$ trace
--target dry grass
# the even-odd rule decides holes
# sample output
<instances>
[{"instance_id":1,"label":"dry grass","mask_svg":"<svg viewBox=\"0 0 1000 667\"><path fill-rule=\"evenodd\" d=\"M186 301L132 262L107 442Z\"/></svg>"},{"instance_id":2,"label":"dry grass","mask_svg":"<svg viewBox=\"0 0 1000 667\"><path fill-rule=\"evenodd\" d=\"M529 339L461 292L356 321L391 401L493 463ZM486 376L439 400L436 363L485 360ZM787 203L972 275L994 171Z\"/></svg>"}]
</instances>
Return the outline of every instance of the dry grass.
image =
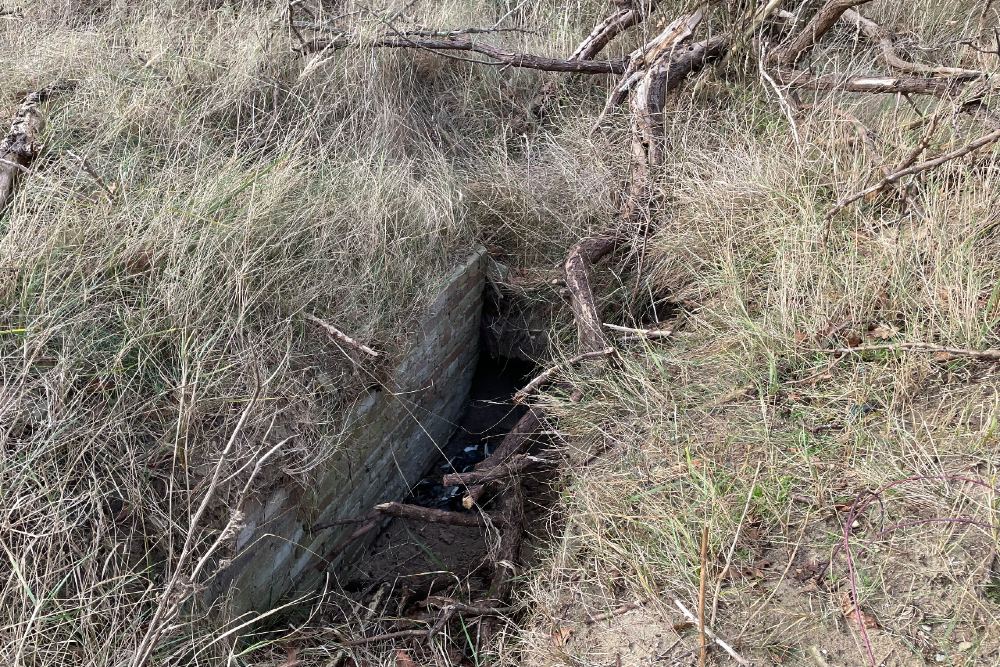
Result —
<instances>
[{"instance_id":1,"label":"dry grass","mask_svg":"<svg viewBox=\"0 0 1000 667\"><path fill-rule=\"evenodd\" d=\"M561 200L569 182L588 181L591 193L603 187L602 166L585 158L586 147L551 139L523 101L542 85L539 74L510 75L426 54L348 52L307 61L292 54L285 3L67 1L6 3L0 20L3 115L13 110L23 92L61 81L74 85L50 105L45 155L0 221L0 607L0 661L14 665L123 664L134 653L170 578L179 575L174 592L194 604L198 588L183 583L202 561L201 577L210 576L226 546L206 560L212 542L237 523L242 491L256 460L280 442L256 484L281 476L303 479L342 443L342 422L358 386L368 380L300 316L313 312L390 356L405 347L411 321L454 259L479 237L501 243L518 235L509 230L551 227L532 257L548 259L596 218L605 198ZM226 628L200 611L180 617L154 648L152 663L212 662L247 649L239 632L212 644ZM429 2L408 9L438 28L497 20L504 11L491 3ZM548 4L507 19L514 24L559 26L553 35L512 37L565 48L590 9L565 13ZM201 523L191 521L219 461L221 482ZM350 16L364 30L405 3ZM541 177L523 167L525 160L562 168ZM178 568L178 558L190 533L192 550ZM488 219L503 214L504 230Z\"/></svg>"},{"instance_id":2,"label":"dry grass","mask_svg":"<svg viewBox=\"0 0 1000 667\"><path fill-rule=\"evenodd\" d=\"M614 116L609 131L589 134L606 94L606 81L489 69L425 53L344 52L309 60L293 58L282 3L172 1L161 3L57 0L22 4L23 17L0 16L0 78L7 110L28 90L67 79L76 85L53 102L44 158L0 221L0 483L0 660L14 665L126 664L141 640L189 532L195 547L185 577L232 520L253 462L284 441L263 475L303 478L335 448L353 389L364 379L301 320L312 311L379 350L402 349L409 321L459 250L479 238L513 265L548 266L575 238L606 225L625 164L627 118ZM896 164L923 136L904 125L936 109L899 100L821 96L792 126L748 55L684 88L667 114L668 157L656 233L602 280L609 320L631 324L654 301L662 313L679 306L677 338L665 344L630 344L612 373L571 378L587 393L581 405L550 395L544 401L577 464L599 448L607 453L566 473L553 547L527 587L533 613L509 660L550 664L636 664L673 643L673 597L694 606L700 528L709 524L712 626L760 663L811 664L810 647L827 650L830 665L864 664L864 647L840 611L847 570L843 554L817 579L816 566L832 557L846 509L861 492L914 475L936 478L886 492L885 523L961 516L996 526L993 495L952 479L956 474L993 483L999 383L993 366L914 353L874 353L838 360L810 349L860 338L997 348L996 151L913 180L905 208L891 195L852 205L836 218L827 244L825 214L839 197L868 185L881 166ZM871 640L879 659L893 650L888 664L989 664L999 642L988 567L996 546L994 532L968 523L930 524L881 534L874 508L861 517L852 537L861 606L880 620ZM498 19L544 32L496 37L529 51L566 54L606 10L600 2L514 4L426 0L407 9L431 28L490 24ZM955 43L997 22L978 2L878 2L864 12L900 33L914 58L997 71L998 59ZM193 604L156 646L150 664L260 664L274 656L224 626L223 619ZM876 52L839 27L813 59L819 70L880 71ZM977 121L944 108L931 151L978 135ZM394 2L376 14L351 1L335 11L363 32L408 3ZM607 624L586 627L579 619L638 597L657 601ZM208 517L192 529L191 520L219 460L223 477ZM875 150L866 150L836 103L876 132ZM686 634L666 658L684 663L697 639ZM75 156L82 156L113 192L109 196ZM662 3L661 16L677 14L681 2ZM305 652L320 662L328 646Z\"/></svg>"},{"instance_id":3,"label":"dry grass","mask_svg":"<svg viewBox=\"0 0 1000 667\"><path fill-rule=\"evenodd\" d=\"M709 599L711 625L756 664L816 665L815 649L832 665L868 664L863 638L843 613L842 598L851 589L841 529L857 496L909 477L926 478L896 485L860 517L849 535L860 603L881 625L868 631L878 664L992 664L1000 639L995 630L1000 615L990 563L997 547L994 493L1000 380L994 365L891 350L838 358L815 348L916 341L981 348L1000 347L996 326L998 153L995 148L907 183L907 202L893 192L852 205L834 219L828 243L825 216L839 198L875 182L882 166L893 167L921 140L926 126L904 127L937 111L949 119L933 135L931 155L986 133L981 120L954 114L952 105L856 96L821 96L795 121L799 144L767 83L751 81L704 89L715 109L695 95L677 100L668 117L668 160L662 182L666 203L656 235L647 243L642 290L673 316L678 333L669 343L629 344L621 367L597 377L586 374L573 379L587 396L579 406L551 396L548 406L578 462L606 448L596 461L567 473L562 511L567 524L533 586L534 627L521 641L530 664L645 664L653 655L672 664L697 663L697 632L675 631L677 598L693 609L698 597L700 530L710 526ZM952 40L975 32L979 16L971 6L877 3L865 11L935 49L917 53L926 62L962 62L996 72L997 58L957 50ZM815 58L817 67L863 72L881 69L874 54L850 43L841 29ZM649 305L649 296L630 302L635 277L626 278L608 308L627 324ZM638 599L651 601L645 608L595 626L580 622L588 615ZM855 125L843 111L856 117L875 133L874 151L859 142ZM733 664L718 650L713 664ZM902 522L929 522L887 531ZM982 480L986 489L958 478Z\"/></svg>"}]
</instances>

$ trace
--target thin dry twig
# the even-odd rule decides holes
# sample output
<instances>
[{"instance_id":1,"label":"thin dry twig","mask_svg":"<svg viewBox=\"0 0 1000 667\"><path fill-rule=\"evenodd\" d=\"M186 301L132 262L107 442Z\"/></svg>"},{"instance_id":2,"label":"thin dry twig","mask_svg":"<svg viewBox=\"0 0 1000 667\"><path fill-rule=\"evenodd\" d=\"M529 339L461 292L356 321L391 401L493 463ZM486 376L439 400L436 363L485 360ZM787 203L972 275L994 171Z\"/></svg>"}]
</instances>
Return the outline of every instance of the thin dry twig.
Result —
<instances>
[{"instance_id":1,"label":"thin dry twig","mask_svg":"<svg viewBox=\"0 0 1000 667\"><path fill-rule=\"evenodd\" d=\"M750 667L751 663L744 658L733 649L728 643L722 640L709 626L704 627L705 634L739 664L745 667ZM692 624L699 624L698 618L679 600L675 598L675 604L681 612Z\"/></svg>"},{"instance_id":2,"label":"thin dry twig","mask_svg":"<svg viewBox=\"0 0 1000 667\"><path fill-rule=\"evenodd\" d=\"M889 344L863 345L851 347L829 348L814 348L809 351L833 354L855 354L868 351L890 351L895 350L944 354L950 357L970 357L981 361L1000 362L1000 350L992 349L985 349L979 350L975 349L951 347L919 342L903 342Z\"/></svg>"},{"instance_id":3,"label":"thin dry twig","mask_svg":"<svg viewBox=\"0 0 1000 667\"><path fill-rule=\"evenodd\" d=\"M304 316L307 320L319 326L332 338L354 350L359 351L373 358L377 358L381 355L373 349L357 341L327 322L311 314L306 313Z\"/></svg>"},{"instance_id":4,"label":"thin dry twig","mask_svg":"<svg viewBox=\"0 0 1000 667\"><path fill-rule=\"evenodd\" d=\"M583 361L593 359L604 358L615 354L615 349L611 347L607 347L602 349L579 354L569 359L564 363L551 366L527 383L523 388L516 392L513 398L515 403L520 404L524 402L529 396L551 380L560 370L574 366Z\"/></svg>"},{"instance_id":5,"label":"thin dry twig","mask_svg":"<svg viewBox=\"0 0 1000 667\"><path fill-rule=\"evenodd\" d=\"M827 223L838 213L851 204L868 195L879 191L888 185L898 182L901 178L933 169L947 162L964 156L1000 140L1000 128L982 136L957 149L938 156L932 159L907 166L887 175L876 184L870 187L855 193L839 201L826 216ZM826 235L829 236L829 227Z\"/></svg>"}]
</instances>

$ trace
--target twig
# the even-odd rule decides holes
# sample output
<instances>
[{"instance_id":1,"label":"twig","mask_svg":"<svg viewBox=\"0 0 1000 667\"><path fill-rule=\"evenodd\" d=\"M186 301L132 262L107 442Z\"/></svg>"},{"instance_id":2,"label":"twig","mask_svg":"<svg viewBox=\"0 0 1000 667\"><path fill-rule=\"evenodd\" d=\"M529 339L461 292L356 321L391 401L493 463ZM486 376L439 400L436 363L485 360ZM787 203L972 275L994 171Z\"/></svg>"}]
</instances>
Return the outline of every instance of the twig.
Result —
<instances>
[{"instance_id":1,"label":"twig","mask_svg":"<svg viewBox=\"0 0 1000 667\"><path fill-rule=\"evenodd\" d=\"M381 355L371 348L357 341L330 324L311 314L307 313L304 316L307 320L321 327L328 335L354 350L362 352L373 358L377 358Z\"/></svg>"},{"instance_id":2,"label":"twig","mask_svg":"<svg viewBox=\"0 0 1000 667\"><path fill-rule=\"evenodd\" d=\"M473 513L466 513L443 510L396 502L387 502L375 506L374 510L379 513L400 518L417 520L432 523L436 523L468 527L479 527L485 525L489 522L502 524L505 518L498 516L485 516L479 512Z\"/></svg>"},{"instance_id":3,"label":"twig","mask_svg":"<svg viewBox=\"0 0 1000 667\"><path fill-rule=\"evenodd\" d=\"M906 60L899 55L894 46L889 34L884 28L853 9L846 9L843 14L844 19L854 24L869 40L878 45L882 52L883 58L889 67L906 73L973 78L985 76L985 72L952 67L927 65Z\"/></svg>"},{"instance_id":4,"label":"twig","mask_svg":"<svg viewBox=\"0 0 1000 667\"><path fill-rule=\"evenodd\" d=\"M618 607L610 611L588 617L585 622L588 624L596 624L610 619L633 610L642 608L648 601L635 601Z\"/></svg>"},{"instance_id":5,"label":"twig","mask_svg":"<svg viewBox=\"0 0 1000 667\"><path fill-rule=\"evenodd\" d=\"M699 663L700 667L705 667L707 656L707 645L705 628L706 624L705 619L705 606L707 571L707 556L709 529L707 524L703 526L701 538L699 592L698 602L699 610L698 622L699 636Z\"/></svg>"},{"instance_id":6,"label":"twig","mask_svg":"<svg viewBox=\"0 0 1000 667\"><path fill-rule=\"evenodd\" d=\"M562 364L558 364L546 369L532 380L520 390L514 394L513 401L519 404L523 403L528 397L542 386L551 380L551 378L561 370L565 368L574 366L583 361L593 359L602 358L615 354L615 349L611 347L607 347L599 350L581 353L571 358Z\"/></svg>"},{"instance_id":7,"label":"twig","mask_svg":"<svg viewBox=\"0 0 1000 667\"><path fill-rule=\"evenodd\" d=\"M957 357L970 357L982 361L996 362L1000 361L1000 350L992 349L985 349L981 350L940 346L928 343L916 342L904 343L869 345L863 345L852 347L830 348L814 348L809 351L832 354L855 354L860 352L896 350L935 353L943 353Z\"/></svg>"},{"instance_id":8,"label":"twig","mask_svg":"<svg viewBox=\"0 0 1000 667\"><path fill-rule=\"evenodd\" d=\"M864 190L855 193L839 201L826 216L827 221L850 204L872 193L879 191L888 185L895 183L905 176L912 175L933 169L947 162L961 157L1000 140L1000 128L976 139L962 147L928 160L914 164L885 176L880 182Z\"/></svg>"},{"instance_id":9,"label":"twig","mask_svg":"<svg viewBox=\"0 0 1000 667\"><path fill-rule=\"evenodd\" d=\"M646 329L629 327L606 323L603 323L604 327L613 331L632 335L639 338L650 339L666 339L673 335L674 331L671 329Z\"/></svg>"},{"instance_id":10,"label":"twig","mask_svg":"<svg viewBox=\"0 0 1000 667\"><path fill-rule=\"evenodd\" d=\"M346 647L357 646L361 646L366 644L395 639L414 637L425 637L428 633L428 629L409 629L385 633L378 635L341 642L340 645Z\"/></svg>"},{"instance_id":11,"label":"twig","mask_svg":"<svg viewBox=\"0 0 1000 667\"><path fill-rule=\"evenodd\" d=\"M107 196L109 201L114 201L115 192L104 180L92 165L86 156L81 156L71 151L66 150L68 155L79 162L82 168L96 183L104 192Z\"/></svg>"},{"instance_id":12,"label":"twig","mask_svg":"<svg viewBox=\"0 0 1000 667\"><path fill-rule=\"evenodd\" d=\"M751 667L751 663L738 654L728 643L723 640L709 627L705 626L704 629L706 635L715 643L734 659L737 663L745 667ZM675 598L675 604L681 612L691 623L698 624L699 622L696 616L679 600Z\"/></svg>"}]
</instances>

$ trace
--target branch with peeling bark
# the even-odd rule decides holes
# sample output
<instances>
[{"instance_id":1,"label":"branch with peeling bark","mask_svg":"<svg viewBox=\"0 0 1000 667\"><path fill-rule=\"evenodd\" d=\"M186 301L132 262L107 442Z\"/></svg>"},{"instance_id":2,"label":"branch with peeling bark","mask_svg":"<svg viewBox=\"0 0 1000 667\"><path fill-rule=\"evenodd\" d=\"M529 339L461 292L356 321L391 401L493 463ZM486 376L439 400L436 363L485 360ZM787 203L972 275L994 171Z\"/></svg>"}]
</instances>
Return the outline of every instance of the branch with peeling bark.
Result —
<instances>
[{"instance_id":1,"label":"branch with peeling bark","mask_svg":"<svg viewBox=\"0 0 1000 667\"><path fill-rule=\"evenodd\" d=\"M474 53L485 56L490 60L475 60L477 64L535 69L545 71L587 74L620 74L626 70L625 59L598 61L558 58L511 51L485 43L462 37L429 37L417 35L395 34L384 34L368 39L352 34L345 33L324 39L315 39L304 44L302 50L308 53L328 52L349 48L393 48L418 49L445 54L454 51Z\"/></svg>"},{"instance_id":2,"label":"branch with peeling bark","mask_svg":"<svg viewBox=\"0 0 1000 667\"><path fill-rule=\"evenodd\" d=\"M768 64L787 67L794 67L804 54L812 48L829 29L833 27L846 11L856 6L869 2L871 0L829 0L819 9L806 26L792 38L790 42L772 52L767 59Z\"/></svg>"},{"instance_id":3,"label":"branch with peeling bark","mask_svg":"<svg viewBox=\"0 0 1000 667\"><path fill-rule=\"evenodd\" d=\"M620 8L596 26L571 55L569 60L592 60L616 37L632 27L643 21L656 4L655 0L649 0L645 3Z\"/></svg>"},{"instance_id":4,"label":"branch with peeling bark","mask_svg":"<svg viewBox=\"0 0 1000 667\"><path fill-rule=\"evenodd\" d=\"M930 65L912 62L901 57L897 51L888 32L884 28L873 21L865 17L858 11L854 9L848 9L843 12L843 18L858 28L865 37L880 48L884 60L889 67L910 74L922 74L940 76L951 76L976 78L985 76L985 72L953 67Z\"/></svg>"},{"instance_id":5,"label":"branch with peeling bark","mask_svg":"<svg viewBox=\"0 0 1000 667\"><path fill-rule=\"evenodd\" d=\"M9 132L0 142L0 211L8 204L14 193L18 184L38 156L42 148L41 136L45 126L44 116L41 107L47 97L46 91L31 92L25 97L13 118Z\"/></svg>"}]
</instances>

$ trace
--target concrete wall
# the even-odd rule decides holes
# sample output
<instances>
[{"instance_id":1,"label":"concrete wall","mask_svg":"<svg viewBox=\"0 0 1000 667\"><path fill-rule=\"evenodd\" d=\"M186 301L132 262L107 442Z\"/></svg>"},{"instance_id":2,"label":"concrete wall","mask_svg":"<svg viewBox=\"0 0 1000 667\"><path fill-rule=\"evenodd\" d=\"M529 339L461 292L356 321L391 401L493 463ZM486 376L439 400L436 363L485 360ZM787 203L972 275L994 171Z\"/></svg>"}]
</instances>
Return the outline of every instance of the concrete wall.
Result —
<instances>
[{"instance_id":1,"label":"concrete wall","mask_svg":"<svg viewBox=\"0 0 1000 667\"><path fill-rule=\"evenodd\" d=\"M362 516L380 502L402 499L427 471L450 436L464 406L477 361L485 268L483 251L475 253L453 272L437 297L423 317L413 346L392 374L389 384L397 389L378 391L368 394L354 412L343 448L329 463L318 484L306 490L294 484L281 485L248 507L245 526L237 538L237 557L213 583L211 597L229 594L232 612L269 609L286 595L313 591L338 564L353 557L375 536L376 530L342 550L343 540L358 526L349 524L313 531L313 527Z\"/></svg>"}]
</instances>

